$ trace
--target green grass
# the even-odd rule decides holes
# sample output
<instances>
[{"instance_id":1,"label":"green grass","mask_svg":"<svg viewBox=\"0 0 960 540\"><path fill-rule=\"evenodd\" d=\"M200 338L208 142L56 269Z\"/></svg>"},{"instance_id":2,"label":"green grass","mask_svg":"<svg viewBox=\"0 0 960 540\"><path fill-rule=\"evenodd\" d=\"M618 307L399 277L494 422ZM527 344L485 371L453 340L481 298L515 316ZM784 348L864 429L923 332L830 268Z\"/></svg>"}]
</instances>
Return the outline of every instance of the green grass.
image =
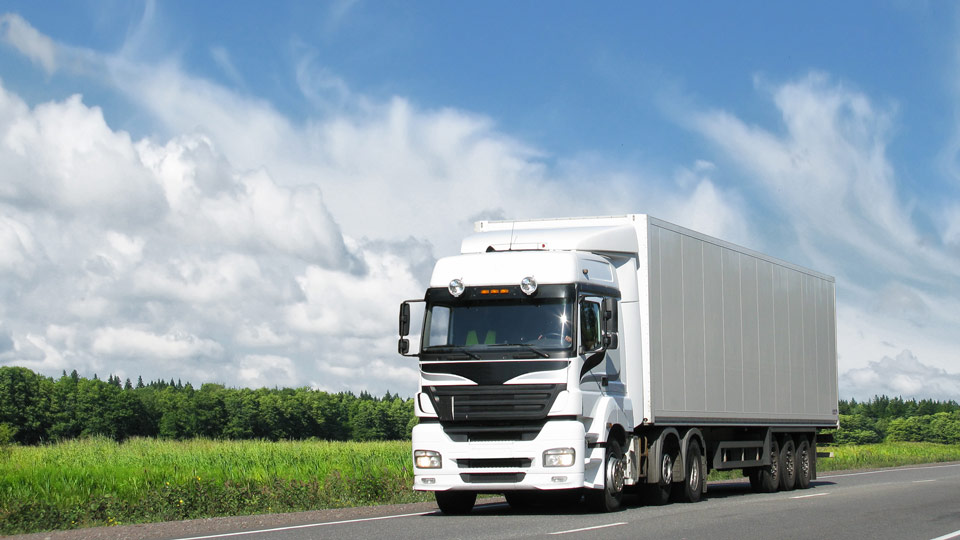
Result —
<instances>
[{"instance_id":1,"label":"green grass","mask_svg":"<svg viewBox=\"0 0 960 540\"><path fill-rule=\"evenodd\" d=\"M271 512L287 512L326 508L433 500L430 494L413 492L409 442L239 441L133 439L121 444L105 439L87 439L35 447L0 446L0 535L57 529ZM960 460L960 445L898 442L857 446L820 447L821 451L834 451L835 457L818 460L818 471L885 467ZM709 480L741 478L740 471L712 472Z\"/></svg>"},{"instance_id":2,"label":"green grass","mask_svg":"<svg viewBox=\"0 0 960 540\"><path fill-rule=\"evenodd\" d=\"M887 442L878 444L856 445L843 445L817 448L821 452L834 452L834 458L823 458L818 461L818 471L828 471L873 468L893 467L907 465L953 461L960 461L960 445L949 445L933 443L898 442Z\"/></svg>"},{"instance_id":3,"label":"green grass","mask_svg":"<svg viewBox=\"0 0 960 540\"><path fill-rule=\"evenodd\" d=\"M312 509L429 500L428 495L413 492L409 442L243 441L213 441L200 439L182 442L135 438L122 444L104 439L88 439L36 447L8 447L0 456L0 535L50 529L243 514L308 510Z\"/></svg>"}]
</instances>

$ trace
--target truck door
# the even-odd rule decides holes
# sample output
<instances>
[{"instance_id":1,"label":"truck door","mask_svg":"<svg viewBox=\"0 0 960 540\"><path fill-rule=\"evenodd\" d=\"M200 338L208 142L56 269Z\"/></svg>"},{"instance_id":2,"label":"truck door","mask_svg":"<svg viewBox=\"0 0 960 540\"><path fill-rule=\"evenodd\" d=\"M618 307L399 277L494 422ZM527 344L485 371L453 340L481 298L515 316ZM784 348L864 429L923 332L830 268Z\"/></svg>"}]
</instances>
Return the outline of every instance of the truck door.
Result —
<instances>
[{"instance_id":1,"label":"truck door","mask_svg":"<svg viewBox=\"0 0 960 540\"><path fill-rule=\"evenodd\" d=\"M586 296L581 299L578 312L579 326L579 348L583 364L580 375L580 388L584 393L585 413L593 406L587 407L587 401L593 401L601 395L612 394L623 394L625 388L620 379L620 356L618 348L605 348L603 340L604 319L603 314L604 297ZM616 332L616 327L610 331Z\"/></svg>"}]
</instances>

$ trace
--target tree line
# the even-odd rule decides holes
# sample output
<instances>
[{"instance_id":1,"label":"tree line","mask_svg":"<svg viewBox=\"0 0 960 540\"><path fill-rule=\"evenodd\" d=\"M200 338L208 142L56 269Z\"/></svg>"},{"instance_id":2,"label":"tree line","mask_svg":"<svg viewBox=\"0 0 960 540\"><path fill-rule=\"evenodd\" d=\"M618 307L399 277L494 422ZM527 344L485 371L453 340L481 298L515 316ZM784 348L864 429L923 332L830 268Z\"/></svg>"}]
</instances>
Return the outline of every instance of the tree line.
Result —
<instances>
[{"instance_id":1,"label":"tree line","mask_svg":"<svg viewBox=\"0 0 960 540\"><path fill-rule=\"evenodd\" d=\"M91 436L106 436L119 441L135 436L181 439L204 437L216 439L263 439L388 440L409 439L415 420L412 400L389 394L377 398L367 393L329 393L308 388L238 389L210 383L194 388L189 382L157 380L145 383L139 377L136 383L111 375L105 380L81 377L75 370L56 379L41 375L22 367L0 367L0 442L31 444Z\"/></svg>"},{"instance_id":2,"label":"tree line","mask_svg":"<svg viewBox=\"0 0 960 540\"><path fill-rule=\"evenodd\" d=\"M913 400L904 400L899 397L876 396L871 400L863 402L839 400L840 427L834 434L835 441L840 444L865 444L889 441L930 442L945 444L960 444L960 405L955 401Z\"/></svg>"},{"instance_id":3,"label":"tree line","mask_svg":"<svg viewBox=\"0 0 960 540\"><path fill-rule=\"evenodd\" d=\"M377 398L367 393L330 393L307 388L239 389L208 383L196 389L189 382L156 380L145 384L139 377L136 383L111 375L106 379L80 377L75 370L56 379L38 374L24 367L0 367L0 442L31 444L90 436L104 436L119 440L137 436L183 439L199 437L218 439L260 439L391 440L408 439L416 422L412 400L389 394ZM839 444L867 444L887 440L960 444L960 406L956 401L912 400L876 396L869 401L839 400L840 426L833 437Z\"/></svg>"}]
</instances>

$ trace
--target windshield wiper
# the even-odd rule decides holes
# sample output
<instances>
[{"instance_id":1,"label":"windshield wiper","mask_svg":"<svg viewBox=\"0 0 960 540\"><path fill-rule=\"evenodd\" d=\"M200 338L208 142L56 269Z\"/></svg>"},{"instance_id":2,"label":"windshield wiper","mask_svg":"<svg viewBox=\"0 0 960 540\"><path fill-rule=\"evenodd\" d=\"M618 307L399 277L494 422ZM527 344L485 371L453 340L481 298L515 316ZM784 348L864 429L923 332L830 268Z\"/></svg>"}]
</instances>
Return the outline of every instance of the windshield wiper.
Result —
<instances>
[{"instance_id":1,"label":"windshield wiper","mask_svg":"<svg viewBox=\"0 0 960 540\"><path fill-rule=\"evenodd\" d=\"M478 355L465 349L461 349L456 347L450 346L438 346L434 347L426 347L430 352L447 353L452 353L456 354L459 353L467 356L468 357L478 360L482 359ZM453 355L451 355L451 359L458 359L453 357Z\"/></svg>"},{"instance_id":2,"label":"windshield wiper","mask_svg":"<svg viewBox=\"0 0 960 540\"><path fill-rule=\"evenodd\" d=\"M548 358L551 356L549 354L528 343L508 343L504 344L492 344L488 346L493 347L522 347L526 348L540 356L544 358Z\"/></svg>"}]
</instances>

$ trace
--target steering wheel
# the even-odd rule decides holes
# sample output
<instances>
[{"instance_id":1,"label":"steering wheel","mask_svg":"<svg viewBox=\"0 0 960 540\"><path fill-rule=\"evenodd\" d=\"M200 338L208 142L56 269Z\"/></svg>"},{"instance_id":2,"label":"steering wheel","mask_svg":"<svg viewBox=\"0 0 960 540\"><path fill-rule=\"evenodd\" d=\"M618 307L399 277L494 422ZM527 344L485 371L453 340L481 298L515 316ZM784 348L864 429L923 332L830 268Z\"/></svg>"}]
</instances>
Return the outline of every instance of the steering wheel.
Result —
<instances>
[{"instance_id":1,"label":"steering wheel","mask_svg":"<svg viewBox=\"0 0 960 540\"><path fill-rule=\"evenodd\" d=\"M558 341L562 340L562 335L558 332L552 332L546 333L541 335L537 340L540 341L554 339Z\"/></svg>"}]
</instances>

